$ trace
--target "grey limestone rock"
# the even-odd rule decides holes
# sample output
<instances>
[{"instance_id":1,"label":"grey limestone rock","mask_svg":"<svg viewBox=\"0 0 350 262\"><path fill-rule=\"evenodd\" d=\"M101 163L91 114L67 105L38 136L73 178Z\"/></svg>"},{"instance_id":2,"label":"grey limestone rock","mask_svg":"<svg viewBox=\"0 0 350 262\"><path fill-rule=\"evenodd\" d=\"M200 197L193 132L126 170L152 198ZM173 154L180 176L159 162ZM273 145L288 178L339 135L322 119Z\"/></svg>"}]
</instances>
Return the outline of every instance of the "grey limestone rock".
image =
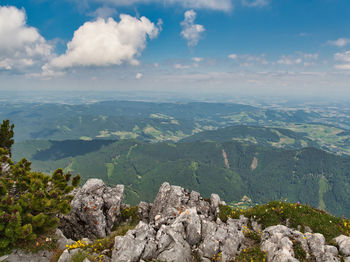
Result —
<instances>
[{"instance_id":1,"label":"grey limestone rock","mask_svg":"<svg viewBox=\"0 0 350 262\"><path fill-rule=\"evenodd\" d=\"M48 251L40 251L37 253L25 253L24 251L20 250L13 250L13 252L11 254L4 256L0 258L0 261L17 262L49 262L52 255L52 253Z\"/></svg>"},{"instance_id":2,"label":"grey limestone rock","mask_svg":"<svg viewBox=\"0 0 350 262\"><path fill-rule=\"evenodd\" d=\"M55 233L55 235L57 238L57 242L58 248L63 250L67 248L65 247L68 245L71 245L76 242L71 239L68 239L65 237L60 229L57 229Z\"/></svg>"},{"instance_id":3,"label":"grey limestone rock","mask_svg":"<svg viewBox=\"0 0 350 262\"><path fill-rule=\"evenodd\" d=\"M65 249L61 255L58 261L59 262L71 262L75 254L76 254L82 251L82 249L78 248L77 249L73 249L71 250Z\"/></svg>"},{"instance_id":4,"label":"grey limestone rock","mask_svg":"<svg viewBox=\"0 0 350 262\"><path fill-rule=\"evenodd\" d=\"M296 230L287 227L282 225L276 225L278 226L267 227L263 232L262 237L261 250L266 251L267 253L267 261L296 261L293 249L293 241L297 241L300 242L301 246L307 254L307 259L311 259L311 254L313 255L317 262L335 261L340 261L337 255L338 252L336 247L327 245L325 245L325 239L323 235L318 233L310 233L308 232L304 234Z\"/></svg>"},{"instance_id":5,"label":"grey limestone rock","mask_svg":"<svg viewBox=\"0 0 350 262\"><path fill-rule=\"evenodd\" d=\"M115 262L139 261L141 258L141 256L147 246L148 257L152 255L152 249L147 243L149 239L154 239L155 235L155 232L152 226L141 221L134 230L129 231L125 236L117 236L115 239L115 243L112 256L112 261Z\"/></svg>"},{"instance_id":6,"label":"grey limestone rock","mask_svg":"<svg viewBox=\"0 0 350 262\"><path fill-rule=\"evenodd\" d=\"M350 256L350 237L348 237L344 235L341 235L334 239L336 242L338 244L340 253L346 256Z\"/></svg>"},{"instance_id":7,"label":"grey limestone rock","mask_svg":"<svg viewBox=\"0 0 350 262\"><path fill-rule=\"evenodd\" d=\"M138 214L139 216L142 221L147 222L149 221L149 213L151 208L151 204L144 202L140 202L138 206Z\"/></svg>"},{"instance_id":8,"label":"grey limestone rock","mask_svg":"<svg viewBox=\"0 0 350 262\"><path fill-rule=\"evenodd\" d=\"M112 258L112 262L137 261L148 261L155 260L181 262L192 261L192 253L195 252L201 257L202 261L210 261L211 258L221 252L222 256L222 261L229 261L234 259L243 248L245 239L243 232L243 226L247 226L249 219L242 217L239 219L229 219L226 224L215 218L217 217L220 198L216 193L211 195L210 201L204 200L198 192L192 191L191 193L180 187L176 186L172 186L168 183L163 183L153 204L149 204L141 202L139 206L139 213L142 220L135 229L130 231L123 237L116 237Z\"/></svg>"},{"instance_id":9,"label":"grey limestone rock","mask_svg":"<svg viewBox=\"0 0 350 262\"><path fill-rule=\"evenodd\" d=\"M114 188L107 187L101 179L89 179L82 188L80 188L75 192L75 196L71 203L72 209L68 215L61 217L61 221L60 228L65 236L76 240L85 237L87 237L91 239L104 237L110 233L118 215L120 214L120 210L123 198L124 186L122 185L118 185Z\"/></svg>"}]
</instances>

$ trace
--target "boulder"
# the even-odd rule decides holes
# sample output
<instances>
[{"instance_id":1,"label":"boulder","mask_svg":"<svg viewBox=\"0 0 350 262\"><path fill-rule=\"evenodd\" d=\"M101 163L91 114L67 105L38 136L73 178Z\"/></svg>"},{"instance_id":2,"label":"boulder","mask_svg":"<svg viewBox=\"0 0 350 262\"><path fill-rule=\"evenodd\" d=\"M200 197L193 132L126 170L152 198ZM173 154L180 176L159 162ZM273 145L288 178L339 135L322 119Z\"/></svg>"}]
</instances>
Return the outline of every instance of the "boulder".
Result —
<instances>
[{"instance_id":1,"label":"boulder","mask_svg":"<svg viewBox=\"0 0 350 262\"><path fill-rule=\"evenodd\" d=\"M179 215L185 210L195 206L198 214L202 214L206 217L214 217L214 212L211 212L211 207L210 203L206 201L202 198L198 192L193 191L190 193L186 190L178 186L172 186L166 182L161 185L161 186L156 197L152 206L149 213L149 221L154 223L156 219L159 226L164 223L170 219L175 219Z\"/></svg>"},{"instance_id":2,"label":"boulder","mask_svg":"<svg viewBox=\"0 0 350 262\"><path fill-rule=\"evenodd\" d=\"M341 254L346 256L350 256L350 237L343 235L341 235L334 239L338 245L339 246L339 250Z\"/></svg>"},{"instance_id":3,"label":"boulder","mask_svg":"<svg viewBox=\"0 0 350 262\"><path fill-rule=\"evenodd\" d=\"M98 238L102 238L110 234L117 217L120 213L123 198L124 186L122 185L118 185L114 188L107 187L101 179L89 179L82 188L75 191L75 196L71 203L72 209L69 214L61 217L60 229L62 230L63 234L69 238L76 240L86 237L90 239Z\"/></svg>"}]
</instances>

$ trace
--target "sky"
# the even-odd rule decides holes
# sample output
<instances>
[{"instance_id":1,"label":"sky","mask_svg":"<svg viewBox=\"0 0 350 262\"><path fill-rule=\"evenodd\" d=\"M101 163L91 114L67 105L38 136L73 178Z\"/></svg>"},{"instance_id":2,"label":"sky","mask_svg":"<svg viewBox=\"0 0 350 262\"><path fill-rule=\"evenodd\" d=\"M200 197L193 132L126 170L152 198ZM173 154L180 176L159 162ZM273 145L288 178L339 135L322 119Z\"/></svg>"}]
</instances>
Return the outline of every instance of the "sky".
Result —
<instances>
[{"instance_id":1,"label":"sky","mask_svg":"<svg viewBox=\"0 0 350 262\"><path fill-rule=\"evenodd\" d=\"M187 93L210 93L234 95L265 95L343 97L350 97L350 0L56 0L0 0L0 91L13 90L64 90L113 91L157 91Z\"/></svg>"}]
</instances>

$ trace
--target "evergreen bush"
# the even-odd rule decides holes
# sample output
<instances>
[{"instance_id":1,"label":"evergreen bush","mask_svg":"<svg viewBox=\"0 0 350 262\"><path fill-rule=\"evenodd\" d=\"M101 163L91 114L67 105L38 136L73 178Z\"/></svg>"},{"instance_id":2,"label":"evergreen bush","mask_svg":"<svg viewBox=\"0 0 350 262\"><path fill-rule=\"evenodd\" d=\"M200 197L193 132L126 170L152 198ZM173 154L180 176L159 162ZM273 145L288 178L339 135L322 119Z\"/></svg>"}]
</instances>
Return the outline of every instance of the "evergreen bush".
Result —
<instances>
[{"instance_id":1,"label":"evergreen bush","mask_svg":"<svg viewBox=\"0 0 350 262\"><path fill-rule=\"evenodd\" d=\"M0 143L0 251L8 249L26 241L34 241L39 236L57 227L59 222L57 215L70 213L70 202L74 196L68 194L80 183L80 177L76 176L72 178L70 173L64 173L62 169L56 170L51 176L36 172L31 171L31 163L24 159L15 164L10 157L10 151L12 143L8 142L13 138L13 124L11 127L8 121L4 121L0 128L1 132ZM6 137L1 136L9 133Z\"/></svg>"}]
</instances>

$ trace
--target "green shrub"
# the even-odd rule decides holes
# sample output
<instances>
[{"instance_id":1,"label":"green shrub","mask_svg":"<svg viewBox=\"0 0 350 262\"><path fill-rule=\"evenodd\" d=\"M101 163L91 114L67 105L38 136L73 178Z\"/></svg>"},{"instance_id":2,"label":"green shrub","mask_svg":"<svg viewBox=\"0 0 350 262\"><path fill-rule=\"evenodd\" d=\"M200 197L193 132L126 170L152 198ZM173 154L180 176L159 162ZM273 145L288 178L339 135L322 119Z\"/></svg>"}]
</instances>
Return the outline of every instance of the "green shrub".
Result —
<instances>
[{"instance_id":1,"label":"green shrub","mask_svg":"<svg viewBox=\"0 0 350 262\"><path fill-rule=\"evenodd\" d=\"M4 172L0 167L0 251L31 241L35 241L37 237L57 227L59 221L57 214L67 214L70 210L70 202L73 197L67 194L79 185L80 177L76 176L72 179L69 173L64 174L62 169L58 169L51 176L36 172L31 171L31 163L24 159L15 164L9 157L9 151L5 148L0 148L0 165L9 164L11 170Z\"/></svg>"},{"instance_id":2,"label":"green shrub","mask_svg":"<svg viewBox=\"0 0 350 262\"><path fill-rule=\"evenodd\" d=\"M10 121L8 120L3 120L3 122L0 126L0 148L3 148L9 151L9 153L12 146L14 143L13 137L14 135L14 124L10 125Z\"/></svg>"}]
</instances>

